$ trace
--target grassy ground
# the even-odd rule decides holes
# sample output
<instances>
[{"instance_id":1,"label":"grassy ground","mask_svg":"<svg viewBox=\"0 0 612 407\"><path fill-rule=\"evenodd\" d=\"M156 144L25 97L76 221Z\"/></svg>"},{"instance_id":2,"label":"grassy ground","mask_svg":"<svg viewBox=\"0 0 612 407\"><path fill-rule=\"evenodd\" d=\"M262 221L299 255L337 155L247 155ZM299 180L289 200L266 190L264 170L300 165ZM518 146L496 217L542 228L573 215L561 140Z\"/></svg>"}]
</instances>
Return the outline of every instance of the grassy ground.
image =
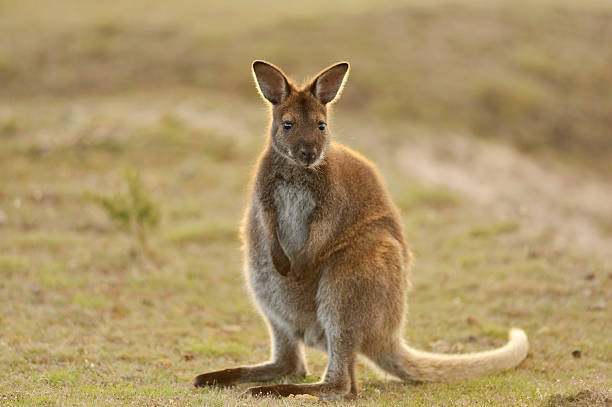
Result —
<instances>
[{"instance_id":1,"label":"grassy ground","mask_svg":"<svg viewBox=\"0 0 612 407\"><path fill-rule=\"evenodd\" d=\"M612 349L610 315L612 296L612 264L607 255L557 243L561 225L535 229L519 216L505 216L452 189L428 184L407 174L396 151L418 147L419 137L452 131L467 139L492 136L577 174L609 179L610 147L610 50L603 38L610 37L610 7L603 3L537 3L526 9L507 4L434 2L430 5L400 5L388 2L375 8L365 1L345 10L323 2L316 7L265 13L245 2L240 8L181 1L168 10L139 0L121 8L112 2L74 9L74 2L63 0L53 8L34 7L34 2L0 2L0 107L0 405L311 405L310 400L239 399L241 389L190 391L188 381L195 373L242 363L264 361L268 355L268 335L244 288L237 232L252 164L265 139L266 113L251 84L248 71L250 58L267 58L303 75L339 59L349 59L355 68L333 124L340 140L369 156L380 166L405 220L405 230L417 256L406 337L415 347L443 352L467 352L502 345L509 326L524 327L532 343L528 359L515 370L478 379L436 384L403 385L361 364L362 396L348 405L368 406L423 405L606 405L612 396ZM115 227L105 212L87 198L89 193L114 193L124 188L124 168L137 169L161 212L161 224L148 236L157 267L144 260L133 238ZM309 350L311 382L324 371L326 355ZM556 138L555 125L566 133ZM280 31L288 43L275 39Z\"/></svg>"}]
</instances>

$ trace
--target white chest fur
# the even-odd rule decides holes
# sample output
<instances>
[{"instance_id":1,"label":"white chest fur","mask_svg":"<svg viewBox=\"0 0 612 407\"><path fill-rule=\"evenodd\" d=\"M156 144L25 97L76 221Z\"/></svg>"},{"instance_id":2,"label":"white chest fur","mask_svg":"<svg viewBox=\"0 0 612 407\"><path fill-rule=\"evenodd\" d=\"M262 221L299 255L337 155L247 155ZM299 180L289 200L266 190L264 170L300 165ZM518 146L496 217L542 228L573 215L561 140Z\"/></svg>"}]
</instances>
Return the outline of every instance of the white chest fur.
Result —
<instances>
[{"instance_id":1,"label":"white chest fur","mask_svg":"<svg viewBox=\"0 0 612 407\"><path fill-rule=\"evenodd\" d=\"M315 206L315 202L311 191L305 186L279 181L274 193L274 200L278 213L278 235L281 246L288 255L293 255L302 248L308 239L309 231L309 226L308 221L311 213Z\"/></svg>"}]
</instances>

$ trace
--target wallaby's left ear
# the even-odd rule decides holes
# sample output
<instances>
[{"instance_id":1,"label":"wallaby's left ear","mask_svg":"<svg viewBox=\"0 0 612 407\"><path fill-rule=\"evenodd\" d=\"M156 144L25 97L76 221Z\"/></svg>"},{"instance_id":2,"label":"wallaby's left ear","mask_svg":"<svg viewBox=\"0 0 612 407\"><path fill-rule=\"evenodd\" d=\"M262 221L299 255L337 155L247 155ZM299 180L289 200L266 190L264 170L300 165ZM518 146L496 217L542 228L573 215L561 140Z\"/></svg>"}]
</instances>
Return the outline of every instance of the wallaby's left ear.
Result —
<instances>
[{"instance_id":1,"label":"wallaby's left ear","mask_svg":"<svg viewBox=\"0 0 612 407\"><path fill-rule=\"evenodd\" d=\"M280 69L273 65L264 61L257 60L252 63L253 74L256 80L256 83L262 95L271 103L275 105L280 103L289 95L291 88L285 74Z\"/></svg>"},{"instance_id":2,"label":"wallaby's left ear","mask_svg":"<svg viewBox=\"0 0 612 407\"><path fill-rule=\"evenodd\" d=\"M340 95L343 86L348 76L349 66L349 62L340 62L325 69L316 76L311 86L311 92L324 104L330 103Z\"/></svg>"}]
</instances>

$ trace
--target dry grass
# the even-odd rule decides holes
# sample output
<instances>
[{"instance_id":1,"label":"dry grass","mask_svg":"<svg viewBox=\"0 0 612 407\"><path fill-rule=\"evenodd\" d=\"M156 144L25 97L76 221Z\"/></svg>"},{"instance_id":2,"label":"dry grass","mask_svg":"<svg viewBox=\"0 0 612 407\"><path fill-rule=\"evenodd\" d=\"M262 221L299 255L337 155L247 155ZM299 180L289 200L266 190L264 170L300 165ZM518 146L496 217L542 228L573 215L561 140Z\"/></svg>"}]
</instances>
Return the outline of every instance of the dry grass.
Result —
<instances>
[{"instance_id":1,"label":"dry grass","mask_svg":"<svg viewBox=\"0 0 612 407\"><path fill-rule=\"evenodd\" d=\"M553 162L575 163L566 171L595 172L609 168L610 86L610 50L602 39L610 33L610 8L604 3L537 3L524 8L501 2L370 5L367 1L345 10L323 2L312 8L265 13L245 2L239 8L180 1L167 10L140 0L120 7L114 1L69 8L74 2L63 0L54 7L33 7L33 2L0 2L0 89L0 405L312 405L308 400L239 399L241 389L191 391L187 385L192 375L206 370L268 358L267 333L244 288L237 231L252 163L263 142L266 116L248 76L249 59L265 57L303 75L337 59L350 59L355 68L333 125L341 140L371 157L380 167L404 216L406 233L417 255L406 336L416 347L444 352L481 350L502 344L509 325L525 327L532 345L528 359L515 370L479 379L413 386L393 382L361 364L362 397L345 405L607 405L612 387L609 310L612 299L612 264L606 255L556 243L561 227L538 229L518 217L506 216L450 189L407 178L399 151L410 149L433 154L410 141L445 130L469 136L495 136ZM137 169L161 212L160 228L151 232L149 244L160 267L151 269L134 245L86 195L91 192L110 194L121 190L126 167ZM325 355L310 350L311 381L317 380L325 368ZM561 143L552 128L571 122ZM223 18L228 24L210 25ZM287 42L277 41L279 30Z\"/></svg>"}]
</instances>

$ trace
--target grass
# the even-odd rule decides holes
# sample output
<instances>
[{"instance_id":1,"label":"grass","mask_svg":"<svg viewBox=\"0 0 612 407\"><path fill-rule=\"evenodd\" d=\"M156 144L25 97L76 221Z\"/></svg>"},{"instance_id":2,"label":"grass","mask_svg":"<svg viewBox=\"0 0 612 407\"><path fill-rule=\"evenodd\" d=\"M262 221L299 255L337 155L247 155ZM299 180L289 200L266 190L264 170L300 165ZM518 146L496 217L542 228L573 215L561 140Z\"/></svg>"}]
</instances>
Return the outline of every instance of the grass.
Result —
<instances>
[{"instance_id":1,"label":"grass","mask_svg":"<svg viewBox=\"0 0 612 407\"><path fill-rule=\"evenodd\" d=\"M121 153L86 148L77 160L66 160L66 149L51 149L46 156L33 158L24 150L3 164L0 208L7 213L6 224L0 229L2 289L6 299L2 304L0 392L7 402L30 405L70 403L105 405L179 404L236 405L240 389L188 391L189 377L201 371L242 363L254 363L266 360L269 346L266 330L246 294L241 271L240 243L236 238L251 166L258 150L240 146L239 154L214 160L194 152L194 140L180 148L166 138L153 138L144 150L138 135L142 125L122 116ZM396 142L391 135L372 150L368 140L353 139L351 144L377 161L404 215L406 232L417 255L406 336L416 347L440 351L472 351L502 345L508 326L517 325L527 329L532 347L528 359L516 370L474 380L414 386L399 384L383 379L366 364L358 368L365 387L356 405L509 404L536 405L587 390L600 394L609 389L610 341L604 329L608 312L591 308L607 295L610 283L604 260L581 253L554 251L549 234L533 237L513 220L487 215L455 192L406 180L397 167L385 160ZM161 210L161 224L151 237L151 248L161 262L159 270L151 271L135 256L130 238L117 232L105 214L80 191L116 189L123 185L120 163L138 163L146 187L154 191ZM222 115L225 107L184 94L185 103L194 109ZM86 115L98 116L101 107L140 97L136 94L100 98ZM308 351L313 381L325 370L325 356L317 351ZM154 99L149 107L161 118L152 125L164 129L167 114L174 114L171 102L161 108ZM254 126L248 141L243 134L232 135L237 146L261 145L261 133ZM7 149L40 143L32 133L6 143ZM80 125L68 121L52 129L68 140ZM308 405L308 400L280 401L263 399L248 405ZM246 109L245 126L252 120L264 123L257 106ZM41 107L23 103L23 114L35 114ZM164 151L168 142L173 154L166 156L150 153ZM68 185L48 175L57 170ZM189 161L195 176L180 168ZM55 115L62 111L66 102L57 101ZM576 349L583 351L580 360L570 354ZM188 122L180 130L191 135ZM87 97L80 102L89 109Z\"/></svg>"},{"instance_id":2,"label":"grass","mask_svg":"<svg viewBox=\"0 0 612 407\"><path fill-rule=\"evenodd\" d=\"M589 171L605 176L611 151L607 131L610 78L605 63L611 52L600 39L609 34L607 3L538 2L521 8L509 2L355 3L349 9L326 2L263 14L246 3L239 7L183 1L166 10L144 2L87 4L73 13L67 0L52 8L0 0L0 31L13 40L0 46L0 161L0 405L105 405L316 406L309 399L240 399L244 388L189 390L189 378L206 370L267 360L269 349L267 332L250 299L243 280L238 230L253 163L265 139L266 115L248 74L249 59L266 57L302 75L338 59L349 58L355 67L333 125L342 141L367 155L379 166L404 219L405 232L417 256L405 336L415 347L443 352L470 352L502 345L510 325L526 329L532 346L527 360L516 369L482 378L444 383L408 385L391 380L362 361L357 371L364 386L359 400L338 404L360 406L507 405L604 405L612 392L612 344L608 330L612 268L606 257L572 248L558 249L555 230L535 232L517 216L506 216L478 205L454 191L407 178L394 154L414 137L452 131L468 137L491 137L530 151L534 158L560 161L577 174ZM87 192L111 194L124 188L123 169L129 166L140 173L142 184L159 206L160 222L148 241L159 267L153 270L143 263L130 238L116 229L104 210L87 198ZM325 369L326 355L309 349L310 381L316 381ZM397 60L385 51L387 43L398 44ZM224 17L229 22L221 28L210 24Z\"/></svg>"}]
</instances>

